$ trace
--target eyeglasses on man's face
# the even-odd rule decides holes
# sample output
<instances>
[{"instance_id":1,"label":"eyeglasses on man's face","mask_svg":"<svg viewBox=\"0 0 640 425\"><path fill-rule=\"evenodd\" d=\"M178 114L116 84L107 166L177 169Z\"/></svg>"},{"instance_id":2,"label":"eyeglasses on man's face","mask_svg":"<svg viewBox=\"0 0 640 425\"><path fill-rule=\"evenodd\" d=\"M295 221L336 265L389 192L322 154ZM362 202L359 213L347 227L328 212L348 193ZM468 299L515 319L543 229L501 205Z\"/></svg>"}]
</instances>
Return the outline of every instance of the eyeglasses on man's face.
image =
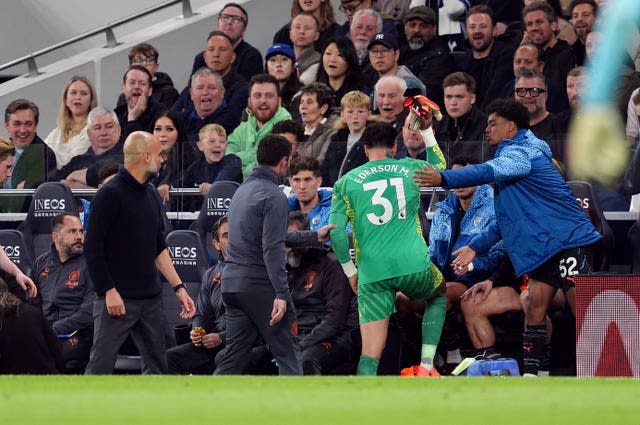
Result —
<instances>
[{"instance_id":1,"label":"eyeglasses on man's face","mask_svg":"<svg viewBox=\"0 0 640 425\"><path fill-rule=\"evenodd\" d=\"M349 13L353 14L355 12L359 5L363 3L363 0L358 0L358 1L350 3L347 5L342 4L339 6L339 10L344 13Z\"/></svg>"},{"instance_id":2,"label":"eyeglasses on man's face","mask_svg":"<svg viewBox=\"0 0 640 425\"><path fill-rule=\"evenodd\" d=\"M221 21L225 23L230 23L237 24L244 23L245 22L243 17L234 15L224 14L220 14L218 18Z\"/></svg>"},{"instance_id":3,"label":"eyeglasses on man's face","mask_svg":"<svg viewBox=\"0 0 640 425\"><path fill-rule=\"evenodd\" d=\"M375 57L380 56L385 56L389 54L393 49L387 48L380 48L378 49L373 49L369 50L369 53L370 55Z\"/></svg>"},{"instance_id":4,"label":"eyeglasses on man's face","mask_svg":"<svg viewBox=\"0 0 640 425\"><path fill-rule=\"evenodd\" d=\"M541 94L546 93L546 90L541 88L533 87L534 88L526 87L519 87L514 90L517 96L522 97L526 97L524 96L528 93L531 97L537 97Z\"/></svg>"},{"instance_id":5,"label":"eyeglasses on man's face","mask_svg":"<svg viewBox=\"0 0 640 425\"><path fill-rule=\"evenodd\" d=\"M156 63L157 58L155 57L150 56L146 57L142 56L136 56L131 60L132 65L143 65L152 64Z\"/></svg>"}]
</instances>

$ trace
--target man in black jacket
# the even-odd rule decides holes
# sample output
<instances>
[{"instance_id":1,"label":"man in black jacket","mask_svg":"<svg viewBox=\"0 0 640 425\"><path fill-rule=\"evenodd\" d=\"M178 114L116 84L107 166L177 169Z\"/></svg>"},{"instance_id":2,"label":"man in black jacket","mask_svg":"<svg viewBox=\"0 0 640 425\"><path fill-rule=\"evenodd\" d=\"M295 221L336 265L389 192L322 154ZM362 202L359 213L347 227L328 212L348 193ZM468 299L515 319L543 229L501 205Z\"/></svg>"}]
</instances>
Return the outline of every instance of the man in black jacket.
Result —
<instances>
[{"instance_id":1,"label":"man in black jacket","mask_svg":"<svg viewBox=\"0 0 640 425\"><path fill-rule=\"evenodd\" d=\"M222 77L216 72L206 67L203 67L194 73L191 78L191 84L189 90L191 105L181 116L185 126L186 136L186 141L190 142L191 146L195 147L199 139L199 132L206 124L220 124L225 130L227 134L231 134L240 122L240 116L232 113L225 99L225 90Z\"/></svg>"},{"instance_id":2,"label":"man in black jacket","mask_svg":"<svg viewBox=\"0 0 640 425\"><path fill-rule=\"evenodd\" d=\"M237 58L233 48L232 40L223 32L215 30L209 34L206 41L205 50L203 54L204 66L219 74L222 78L225 94L224 99L232 117L240 117L245 109L249 95L249 89L247 81L233 66ZM187 86L182 91L178 99L172 107L171 110L181 113L188 111L193 108L193 103L191 99L191 88L192 80L190 79Z\"/></svg>"},{"instance_id":3,"label":"man in black jacket","mask_svg":"<svg viewBox=\"0 0 640 425\"><path fill-rule=\"evenodd\" d=\"M139 65L145 67L150 73L152 77L152 90L151 99L162 105L164 109L170 109L177 99L179 94L175 87L171 78L168 74L158 71L159 67L159 53L155 47L147 43L140 43L131 48L128 54L129 65ZM118 99L117 107L126 103L125 95L121 94Z\"/></svg>"},{"instance_id":4,"label":"man in black jacket","mask_svg":"<svg viewBox=\"0 0 640 425\"><path fill-rule=\"evenodd\" d=\"M236 3L227 3L220 11L217 21L219 30L225 34L230 38L236 58L233 64L232 73L241 75L246 81L250 80L252 76L263 72L264 68L260 51L250 44L245 41L244 37L248 23L248 15L245 9L240 5ZM192 74L206 65L203 51L197 55L194 59L192 70Z\"/></svg>"},{"instance_id":5,"label":"man in black jacket","mask_svg":"<svg viewBox=\"0 0 640 425\"><path fill-rule=\"evenodd\" d=\"M190 336L191 342L171 348L166 352L169 372L173 374L196 373L211 374L215 370L216 360L221 354L221 350L225 345L225 312L221 294L221 276L224 269L227 255L228 231L229 227L227 216L222 216L213 226L211 232L213 237L212 241L213 247L219 252L217 264L206 271L204 275L196 303L196 312L193 318Z\"/></svg>"},{"instance_id":6,"label":"man in black jacket","mask_svg":"<svg viewBox=\"0 0 640 425\"><path fill-rule=\"evenodd\" d=\"M301 364L304 375L317 375L329 373L338 366L349 361L352 345L351 330L357 328L356 313L353 302L353 293L350 289L348 281L339 263L329 256L325 248L308 247L286 248L286 257L289 285L292 300L296 310L298 329L297 336L301 352ZM289 216L288 232L296 232L309 230L309 223L304 213L292 212Z\"/></svg>"},{"instance_id":7,"label":"man in black jacket","mask_svg":"<svg viewBox=\"0 0 640 425\"><path fill-rule=\"evenodd\" d=\"M541 59L544 64L543 74L545 75L547 82L552 82L559 87L566 87L566 78L569 71L577 65L577 61L575 52L571 46L566 41L557 39L558 19L552 7L546 2L534 2L525 7L522 12L522 20L526 29L523 41L528 41L540 47L543 51Z\"/></svg>"},{"instance_id":8,"label":"man in black jacket","mask_svg":"<svg viewBox=\"0 0 640 425\"><path fill-rule=\"evenodd\" d=\"M60 181L72 188L97 188L99 183L98 173L103 166L109 163L122 164L123 160L122 145L118 143L121 131L118 119L115 113L107 108L98 106L89 113L87 121L87 132L91 145L85 153L72 158L64 167L54 173L51 180Z\"/></svg>"},{"instance_id":9,"label":"man in black jacket","mask_svg":"<svg viewBox=\"0 0 640 425\"><path fill-rule=\"evenodd\" d=\"M446 114L441 122L435 121L435 134L441 149L448 163L453 159L459 157L471 158L480 163L492 158L495 152L495 148L490 146L484 139L487 116L477 107L476 98L476 82L473 77L463 72L456 72L447 76L443 82Z\"/></svg>"},{"instance_id":10,"label":"man in black jacket","mask_svg":"<svg viewBox=\"0 0 640 425\"><path fill-rule=\"evenodd\" d=\"M132 65L124 73L121 91L125 98L126 103L115 108L114 112L116 113L121 129L120 142L124 142L131 133L135 131L142 131L153 132L154 118L163 110L163 106L152 99L152 75L145 67L138 65Z\"/></svg>"},{"instance_id":11,"label":"man in black jacket","mask_svg":"<svg viewBox=\"0 0 640 425\"><path fill-rule=\"evenodd\" d=\"M468 10L465 21L467 32L467 37L471 48L467 50L461 55L456 57L456 68L473 76L477 83L476 100L478 106L482 111L493 100L498 97L504 82L513 78L512 67L512 61L514 49L508 45L496 39L496 32L497 18L492 9L484 4L474 6Z\"/></svg>"},{"instance_id":12,"label":"man in black jacket","mask_svg":"<svg viewBox=\"0 0 640 425\"><path fill-rule=\"evenodd\" d=\"M94 328L94 342L85 374L112 374L118 350L130 333L139 350L148 373L167 373L167 366L165 354L164 317L159 270L171 285L182 308L180 316L184 319L192 317L195 312L195 306L173 266L165 241L163 213L156 189L147 182L158 173L164 161L161 143L148 132L134 132L126 140L124 146L124 167L120 168L115 178L101 188L93 199L86 248L86 259L97 297L93 306Z\"/></svg>"},{"instance_id":13,"label":"man in black jacket","mask_svg":"<svg viewBox=\"0 0 640 425\"><path fill-rule=\"evenodd\" d=\"M410 9L404 19L404 31L406 43L401 47L399 63L408 67L410 71L424 83L427 89L427 96L439 105L443 102L442 82L446 75L453 71L453 61L446 42L438 36L438 30L435 12L431 9L424 6L417 6Z\"/></svg>"},{"instance_id":14,"label":"man in black jacket","mask_svg":"<svg viewBox=\"0 0 640 425\"><path fill-rule=\"evenodd\" d=\"M95 295L84 257L84 235L83 226L78 216L72 213L60 213L52 219L52 235L53 243L50 250L37 258L32 267L31 277L38 287L40 300L45 319L51 324L53 330L60 340L61 349L66 371L82 373L89 359L89 353L92 343L92 306Z\"/></svg>"}]
</instances>

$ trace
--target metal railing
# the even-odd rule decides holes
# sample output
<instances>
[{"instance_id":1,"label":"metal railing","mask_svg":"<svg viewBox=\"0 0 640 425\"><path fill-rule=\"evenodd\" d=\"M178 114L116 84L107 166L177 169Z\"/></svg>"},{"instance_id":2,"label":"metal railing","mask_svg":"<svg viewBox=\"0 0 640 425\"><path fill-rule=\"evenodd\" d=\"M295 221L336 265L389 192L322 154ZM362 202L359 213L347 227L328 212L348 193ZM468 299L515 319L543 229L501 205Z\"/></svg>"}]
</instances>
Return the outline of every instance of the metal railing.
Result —
<instances>
[{"instance_id":1,"label":"metal railing","mask_svg":"<svg viewBox=\"0 0 640 425\"><path fill-rule=\"evenodd\" d=\"M41 74L37 66L35 59L40 56L102 33L105 33L107 44L104 48L114 48L119 44L113 31L114 28L168 7L172 6L178 3L182 3L182 19L191 18L194 14L191 7L190 0L170 0L131 15L109 23L96 29L91 30L63 41L11 61L4 64L0 65L0 71L22 63L27 62L27 77L34 77Z\"/></svg>"},{"instance_id":2,"label":"metal railing","mask_svg":"<svg viewBox=\"0 0 640 425\"><path fill-rule=\"evenodd\" d=\"M422 196L430 195L431 197L428 208L426 212L427 218L431 219L435 210L436 202L449 192L441 187L421 187L420 190ZM635 221L640 219L640 211L604 211L603 214L608 221ZM0 189L0 207L3 198L7 197L22 196L32 196L36 189ZM199 196L200 192L198 188L172 188L169 193L173 196L187 196L185 197ZM170 219L178 219L193 220L198 217L198 212L180 211L172 211L167 213ZM0 222L7 221L22 221L26 215L26 212L14 213L4 213L0 212ZM98 189L70 189L75 196L81 196L92 197ZM283 189L287 188L282 186Z\"/></svg>"}]
</instances>

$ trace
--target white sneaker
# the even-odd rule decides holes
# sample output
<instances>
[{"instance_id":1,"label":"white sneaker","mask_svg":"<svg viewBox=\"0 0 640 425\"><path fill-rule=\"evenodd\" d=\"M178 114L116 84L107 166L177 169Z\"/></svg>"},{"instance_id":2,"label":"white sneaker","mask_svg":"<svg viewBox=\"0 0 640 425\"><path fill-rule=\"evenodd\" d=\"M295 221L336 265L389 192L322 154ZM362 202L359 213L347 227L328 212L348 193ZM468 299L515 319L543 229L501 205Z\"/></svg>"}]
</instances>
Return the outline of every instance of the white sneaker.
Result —
<instances>
[{"instance_id":1,"label":"white sneaker","mask_svg":"<svg viewBox=\"0 0 640 425\"><path fill-rule=\"evenodd\" d=\"M538 375L530 373L524 373L522 376L525 378L537 378L538 376Z\"/></svg>"}]
</instances>

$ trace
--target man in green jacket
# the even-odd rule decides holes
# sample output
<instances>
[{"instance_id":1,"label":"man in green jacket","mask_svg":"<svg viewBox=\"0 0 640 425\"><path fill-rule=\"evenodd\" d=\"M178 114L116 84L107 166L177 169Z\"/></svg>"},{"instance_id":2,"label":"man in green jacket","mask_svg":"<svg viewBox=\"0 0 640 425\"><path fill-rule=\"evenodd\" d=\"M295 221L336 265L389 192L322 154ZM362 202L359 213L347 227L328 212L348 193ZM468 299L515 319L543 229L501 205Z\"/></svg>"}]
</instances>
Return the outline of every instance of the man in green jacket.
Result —
<instances>
[{"instance_id":1,"label":"man in green jacket","mask_svg":"<svg viewBox=\"0 0 640 425\"><path fill-rule=\"evenodd\" d=\"M245 180L257 164L256 153L259 142L266 136L270 134L275 123L292 118L290 113L282 107L278 81L273 76L266 74L257 74L249 81L249 93L248 104L249 112L248 119L240 124L228 137L227 154L232 153L241 158L244 178Z\"/></svg>"}]
</instances>

